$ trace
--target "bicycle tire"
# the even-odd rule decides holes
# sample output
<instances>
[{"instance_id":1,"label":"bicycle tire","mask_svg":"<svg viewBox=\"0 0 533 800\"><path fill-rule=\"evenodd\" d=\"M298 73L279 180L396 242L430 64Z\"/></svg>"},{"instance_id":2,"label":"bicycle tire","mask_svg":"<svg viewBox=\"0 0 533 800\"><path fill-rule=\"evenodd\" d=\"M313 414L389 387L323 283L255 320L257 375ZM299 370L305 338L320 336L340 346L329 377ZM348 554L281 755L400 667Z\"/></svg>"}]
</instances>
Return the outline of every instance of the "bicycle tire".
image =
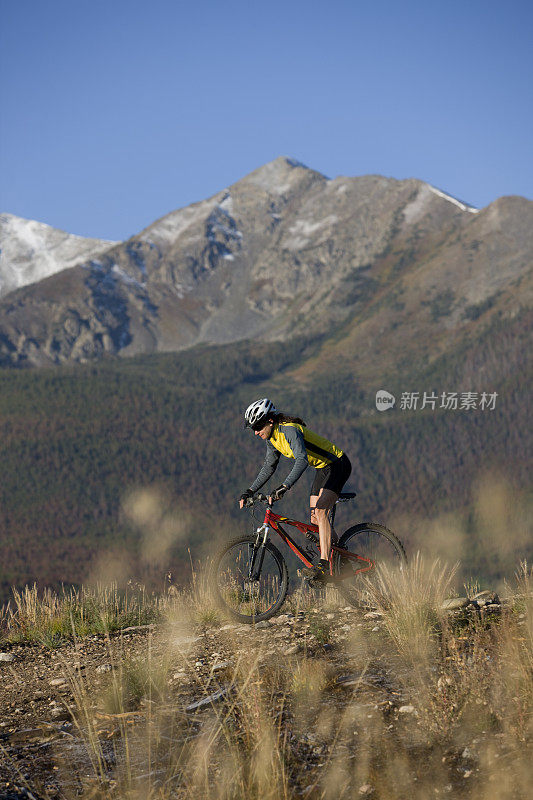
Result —
<instances>
[{"instance_id":1,"label":"bicycle tire","mask_svg":"<svg viewBox=\"0 0 533 800\"><path fill-rule=\"evenodd\" d=\"M260 578L252 586L246 577L247 566L246 557L250 555L246 548L256 543L256 537L252 535L243 535L227 542L214 557L210 573L209 583L215 601L219 607L235 620L249 624L269 619L279 611L287 595L289 580L287 565L280 551L270 541L265 544L265 557L268 562L263 561ZM243 557L242 564L238 563L239 555L242 551ZM272 577L270 586L267 584Z\"/></svg>"},{"instance_id":2,"label":"bicycle tire","mask_svg":"<svg viewBox=\"0 0 533 800\"><path fill-rule=\"evenodd\" d=\"M404 548L401 542L392 531L380 524L363 522L353 526L346 530L339 539L338 547L345 549L371 559L378 568L380 564L401 568L407 566L407 559ZM341 595L353 606L367 608L371 607L368 597L368 581L372 579L372 570L346 577L339 581L337 588ZM350 569L350 563L339 554L335 554L334 567L334 574L341 576L343 570Z\"/></svg>"}]
</instances>

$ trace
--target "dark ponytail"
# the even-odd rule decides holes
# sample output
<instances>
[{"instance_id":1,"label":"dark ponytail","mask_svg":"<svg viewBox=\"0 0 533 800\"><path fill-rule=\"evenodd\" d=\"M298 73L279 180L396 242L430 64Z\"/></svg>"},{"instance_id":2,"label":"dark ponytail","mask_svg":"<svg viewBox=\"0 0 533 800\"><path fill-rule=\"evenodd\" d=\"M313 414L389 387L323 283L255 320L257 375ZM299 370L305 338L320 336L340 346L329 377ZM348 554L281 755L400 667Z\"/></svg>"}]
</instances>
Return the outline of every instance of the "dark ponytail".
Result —
<instances>
[{"instance_id":1,"label":"dark ponytail","mask_svg":"<svg viewBox=\"0 0 533 800\"><path fill-rule=\"evenodd\" d=\"M278 412L272 418L276 424L293 423L299 424L306 427L306 423L299 417L293 416Z\"/></svg>"}]
</instances>

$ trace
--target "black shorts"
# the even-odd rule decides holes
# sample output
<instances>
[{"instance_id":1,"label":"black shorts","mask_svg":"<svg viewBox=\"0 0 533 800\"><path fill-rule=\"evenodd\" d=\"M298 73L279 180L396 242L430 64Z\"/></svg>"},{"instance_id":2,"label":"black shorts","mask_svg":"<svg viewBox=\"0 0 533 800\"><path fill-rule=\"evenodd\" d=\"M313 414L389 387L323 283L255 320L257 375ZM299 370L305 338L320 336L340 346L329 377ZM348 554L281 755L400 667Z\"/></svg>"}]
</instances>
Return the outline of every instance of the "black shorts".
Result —
<instances>
[{"instance_id":1,"label":"black shorts","mask_svg":"<svg viewBox=\"0 0 533 800\"><path fill-rule=\"evenodd\" d=\"M318 496L322 488L328 489L338 495L342 490L351 473L351 464L346 454L344 454L327 466L316 470L315 476L311 490L311 495Z\"/></svg>"}]
</instances>

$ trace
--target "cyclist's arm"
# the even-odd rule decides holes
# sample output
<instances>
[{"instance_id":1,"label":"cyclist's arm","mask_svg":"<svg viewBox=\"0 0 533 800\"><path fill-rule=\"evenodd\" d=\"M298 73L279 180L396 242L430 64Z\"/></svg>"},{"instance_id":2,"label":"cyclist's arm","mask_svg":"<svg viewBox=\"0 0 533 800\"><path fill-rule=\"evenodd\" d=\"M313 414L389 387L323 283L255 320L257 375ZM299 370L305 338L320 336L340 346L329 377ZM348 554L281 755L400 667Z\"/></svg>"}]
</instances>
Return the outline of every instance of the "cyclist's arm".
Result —
<instances>
[{"instance_id":1,"label":"cyclist's arm","mask_svg":"<svg viewBox=\"0 0 533 800\"><path fill-rule=\"evenodd\" d=\"M252 492L256 492L259 489L269 480L276 470L280 456L280 452L275 449L268 441L267 443L265 460L259 473L249 488Z\"/></svg>"},{"instance_id":2,"label":"cyclist's arm","mask_svg":"<svg viewBox=\"0 0 533 800\"><path fill-rule=\"evenodd\" d=\"M295 460L295 464L283 483L287 488L291 488L295 482L299 479L308 466L307 453L303 435L297 428L290 426L280 426L291 448Z\"/></svg>"}]
</instances>

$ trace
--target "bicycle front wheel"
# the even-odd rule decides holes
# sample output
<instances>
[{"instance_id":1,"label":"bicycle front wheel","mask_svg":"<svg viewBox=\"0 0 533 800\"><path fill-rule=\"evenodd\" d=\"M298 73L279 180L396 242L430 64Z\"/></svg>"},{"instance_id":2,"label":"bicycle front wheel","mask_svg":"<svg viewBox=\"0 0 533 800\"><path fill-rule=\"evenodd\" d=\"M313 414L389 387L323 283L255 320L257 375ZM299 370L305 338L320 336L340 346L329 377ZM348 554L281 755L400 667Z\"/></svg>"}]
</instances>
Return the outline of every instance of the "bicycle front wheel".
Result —
<instances>
[{"instance_id":1,"label":"bicycle front wheel","mask_svg":"<svg viewBox=\"0 0 533 800\"><path fill-rule=\"evenodd\" d=\"M243 623L251 623L265 620L276 614L284 601L288 590L288 572L285 560L277 548L270 542L266 543L263 550L255 548L256 536L242 536L228 542L215 557L212 568L210 583L215 599L219 606L232 617Z\"/></svg>"},{"instance_id":2,"label":"bicycle front wheel","mask_svg":"<svg viewBox=\"0 0 533 800\"><path fill-rule=\"evenodd\" d=\"M380 569L393 570L400 570L407 565L407 559L402 543L389 529L377 523L361 523L346 530L339 540L338 547L353 555L351 556L335 553L335 574L341 578L337 587L342 596L351 604L357 607L371 607L376 589L376 582Z\"/></svg>"}]
</instances>

